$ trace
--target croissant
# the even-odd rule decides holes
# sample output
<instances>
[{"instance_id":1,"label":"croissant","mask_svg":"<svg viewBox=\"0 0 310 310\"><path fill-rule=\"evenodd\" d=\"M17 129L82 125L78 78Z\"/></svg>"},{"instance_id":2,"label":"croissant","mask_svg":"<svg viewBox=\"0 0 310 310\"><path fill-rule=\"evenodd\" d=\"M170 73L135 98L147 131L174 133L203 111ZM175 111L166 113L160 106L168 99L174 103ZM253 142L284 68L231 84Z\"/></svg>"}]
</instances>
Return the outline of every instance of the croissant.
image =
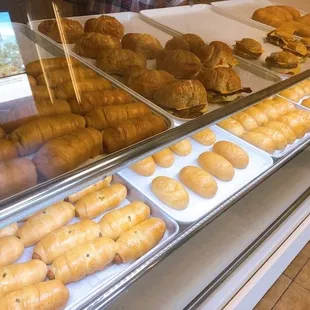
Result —
<instances>
[{"instance_id":1,"label":"croissant","mask_svg":"<svg viewBox=\"0 0 310 310\"><path fill-rule=\"evenodd\" d=\"M16 148L13 142L9 140L0 138L0 162L6 160L12 159L18 157L18 153Z\"/></svg>"},{"instance_id":2,"label":"croissant","mask_svg":"<svg viewBox=\"0 0 310 310\"><path fill-rule=\"evenodd\" d=\"M36 169L31 160L24 158L16 158L4 162L0 162L0 199L3 199L12 195L20 192L33 186L37 184L37 174Z\"/></svg>"},{"instance_id":3,"label":"croissant","mask_svg":"<svg viewBox=\"0 0 310 310\"><path fill-rule=\"evenodd\" d=\"M105 129L109 127L115 127L121 122L140 117L140 118L152 114L152 112L150 108L144 104L136 102L138 103L131 103L123 105L109 106L96 108L90 112L85 116L86 124L87 122L87 127L91 127L96 129L101 130Z\"/></svg>"},{"instance_id":4,"label":"croissant","mask_svg":"<svg viewBox=\"0 0 310 310\"><path fill-rule=\"evenodd\" d=\"M131 145L142 140L157 134L167 129L167 125L164 119L157 115L149 115L142 118L129 120L120 124L117 128L108 128L103 131L103 144L105 149L110 153L114 152L123 148Z\"/></svg>"},{"instance_id":5,"label":"croissant","mask_svg":"<svg viewBox=\"0 0 310 310\"><path fill-rule=\"evenodd\" d=\"M81 94L85 92L100 91L102 90L109 89L112 87L110 82L100 77L95 78L82 79L74 83L71 80L64 83L63 84L56 87L55 90L56 97L59 99L66 99L64 100L75 98L75 97L79 100Z\"/></svg>"},{"instance_id":6,"label":"croissant","mask_svg":"<svg viewBox=\"0 0 310 310\"><path fill-rule=\"evenodd\" d=\"M202 38L195 34L187 33L189 34L186 34L174 37L168 41L167 42L165 46L165 49L170 50L180 49L192 52L193 50L194 49L205 45L205 44Z\"/></svg>"},{"instance_id":7,"label":"croissant","mask_svg":"<svg viewBox=\"0 0 310 310\"><path fill-rule=\"evenodd\" d=\"M58 69L51 71L46 72L42 74L37 77L37 81L39 85L47 85L52 88L64 83L65 82L70 80L75 81L81 79L93 77L97 76L96 72L88 68L80 66L77 66L70 69L68 68Z\"/></svg>"},{"instance_id":8,"label":"croissant","mask_svg":"<svg viewBox=\"0 0 310 310\"><path fill-rule=\"evenodd\" d=\"M82 116L71 114L64 114L56 116L48 117L43 117L20 126L9 134L9 139L14 143L17 148L19 155L22 156L30 154L35 152L45 143L55 138L60 137L75 130L79 128L84 128L86 123L84 118Z\"/></svg>"},{"instance_id":9,"label":"croissant","mask_svg":"<svg viewBox=\"0 0 310 310\"><path fill-rule=\"evenodd\" d=\"M100 132L91 128L80 128L72 132L61 137L51 140L42 146L34 157L33 162L40 176L45 180L52 178L76 168L85 161L102 153L102 136Z\"/></svg>"},{"instance_id":10,"label":"croissant","mask_svg":"<svg viewBox=\"0 0 310 310\"><path fill-rule=\"evenodd\" d=\"M53 100L53 99L55 96L53 89L46 87L48 86L42 85L36 85L31 87L32 95L35 100L49 100L47 99Z\"/></svg>"},{"instance_id":11,"label":"croissant","mask_svg":"<svg viewBox=\"0 0 310 310\"><path fill-rule=\"evenodd\" d=\"M80 102L75 99L71 99L69 102L73 113L84 115L88 112L95 108L104 106L119 105L130 103L132 102L132 98L130 94L125 91L121 89L112 89L108 90L82 93L80 97Z\"/></svg>"}]
</instances>

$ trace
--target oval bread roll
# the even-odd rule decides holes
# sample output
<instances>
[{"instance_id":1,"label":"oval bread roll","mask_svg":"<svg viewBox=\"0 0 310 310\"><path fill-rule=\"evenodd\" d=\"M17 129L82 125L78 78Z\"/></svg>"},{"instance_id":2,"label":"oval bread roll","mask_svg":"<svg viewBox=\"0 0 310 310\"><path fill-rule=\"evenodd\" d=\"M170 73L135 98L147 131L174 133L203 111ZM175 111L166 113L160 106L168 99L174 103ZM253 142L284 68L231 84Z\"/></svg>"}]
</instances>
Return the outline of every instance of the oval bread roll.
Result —
<instances>
[{"instance_id":1,"label":"oval bread roll","mask_svg":"<svg viewBox=\"0 0 310 310\"><path fill-rule=\"evenodd\" d=\"M310 112L297 109L299 110L297 110L293 112L288 113L287 115L295 117L300 121L300 123L304 124L307 133L308 132L310 131Z\"/></svg>"},{"instance_id":2,"label":"oval bread roll","mask_svg":"<svg viewBox=\"0 0 310 310\"><path fill-rule=\"evenodd\" d=\"M253 132L256 132L261 133L269 137L275 142L276 148L276 149L281 150L285 149L287 145L287 140L285 136L286 135L283 135L281 131L267 127L259 127L253 130Z\"/></svg>"},{"instance_id":3,"label":"oval bread roll","mask_svg":"<svg viewBox=\"0 0 310 310\"><path fill-rule=\"evenodd\" d=\"M16 158L18 157L18 153L17 149L15 145L12 141L5 139L0 138L0 161L3 161L11 159Z\"/></svg>"},{"instance_id":4,"label":"oval bread roll","mask_svg":"<svg viewBox=\"0 0 310 310\"><path fill-rule=\"evenodd\" d=\"M223 157L213 152L203 152L198 158L198 162L201 167L212 175L223 181L229 181L233 179L234 173L234 169L231 163Z\"/></svg>"},{"instance_id":5,"label":"oval bread roll","mask_svg":"<svg viewBox=\"0 0 310 310\"><path fill-rule=\"evenodd\" d=\"M103 270L105 266L106 266L112 262L116 253L116 245L115 241L109 238L98 238L98 239L91 241L67 251L56 259L51 266L48 275L49 279L56 279L60 281L64 284L81 280L86 276L95 273L96 271Z\"/></svg>"},{"instance_id":6,"label":"oval bread roll","mask_svg":"<svg viewBox=\"0 0 310 310\"><path fill-rule=\"evenodd\" d=\"M15 291L7 295L0 299L1 310L10 310L14 309L23 310L59 310L64 308L67 303L69 299L69 291L61 282L57 280L42 282L32 285L26 287Z\"/></svg>"},{"instance_id":7,"label":"oval bread roll","mask_svg":"<svg viewBox=\"0 0 310 310\"><path fill-rule=\"evenodd\" d=\"M212 130L208 128L206 128L194 134L192 137L194 139L203 145L209 146L210 145L214 144L216 140L216 136Z\"/></svg>"},{"instance_id":8,"label":"oval bread roll","mask_svg":"<svg viewBox=\"0 0 310 310\"><path fill-rule=\"evenodd\" d=\"M99 223L103 237L108 237L115 240L123 233L139 223L149 218L150 214L150 209L147 205L139 201L135 201L130 204L122 208L109 212L103 216Z\"/></svg>"},{"instance_id":9,"label":"oval bread roll","mask_svg":"<svg viewBox=\"0 0 310 310\"><path fill-rule=\"evenodd\" d=\"M164 235L166 230L166 225L164 221L158 218L150 218L140 223L121 235L116 242L116 250L115 263L126 263L130 261L134 261L152 249L156 244L160 242Z\"/></svg>"},{"instance_id":10,"label":"oval bread roll","mask_svg":"<svg viewBox=\"0 0 310 310\"><path fill-rule=\"evenodd\" d=\"M160 167L167 168L172 166L174 162L174 155L172 151L168 148L167 148L158 152L153 155L152 156L156 164L160 166Z\"/></svg>"},{"instance_id":11,"label":"oval bread roll","mask_svg":"<svg viewBox=\"0 0 310 310\"><path fill-rule=\"evenodd\" d=\"M126 198L127 194L127 190L125 186L121 184L116 183L99 191L89 194L85 196L78 200L75 206L76 208L76 215L82 219L90 219L94 218L98 216L104 212L117 206Z\"/></svg>"},{"instance_id":12,"label":"oval bread roll","mask_svg":"<svg viewBox=\"0 0 310 310\"><path fill-rule=\"evenodd\" d=\"M19 259L23 253L24 249L24 248L23 244L21 240L15 236L5 236L0 238L0 267L8 265L13 263Z\"/></svg>"},{"instance_id":13,"label":"oval bread roll","mask_svg":"<svg viewBox=\"0 0 310 310\"><path fill-rule=\"evenodd\" d=\"M219 126L224 129L233 134L240 137L245 131L243 127L239 122L232 118L226 118L218 123L218 127Z\"/></svg>"},{"instance_id":14,"label":"oval bread roll","mask_svg":"<svg viewBox=\"0 0 310 310\"><path fill-rule=\"evenodd\" d=\"M258 126L254 118L247 114L248 113L242 112L238 112L232 116L232 118L239 122L246 131L252 130L253 129L257 127L259 127Z\"/></svg>"},{"instance_id":15,"label":"oval bread roll","mask_svg":"<svg viewBox=\"0 0 310 310\"><path fill-rule=\"evenodd\" d=\"M303 106L309 108L310 110L310 98L308 98L304 100L303 99L302 104Z\"/></svg>"},{"instance_id":16,"label":"oval bread roll","mask_svg":"<svg viewBox=\"0 0 310 310\"><path fill-rule=\"evenodd\" d=\"M72 203L74 203L84 196L86 195L102 189L109 186L112 180L112 176L107 176L102 180L83 189L67 197L66 201L67 200Z\"/></svg>"},{"instance_id":17,"label":"oval bread roll","mask_svg":"<svg viewBox=\"0 0 310 310\"><path fill-rule=\"evenodd\" d=\"M189 196L186 190L182 184L176 180L168 177L162 176L154 178L151 184L151 188L153 193L164 203L169 206L175 209L180 210L187 208L189 201Z\"/></svg>"},{"instance_id":18,"label":"oval bread roll","mask_svg":"<svg viewBox=\"0 0 310 310\"><path fill-rule=\"evenodd\" d=\"M278 121L283 123L292 129L296 135L297 138L300 139L305 135L306 131L305 125L298 120L299 119L291 115L285 114L287 115L281 116L278 120Z\"/></svg>"},{"instance_id":19,"label":"oval bread roll","mask_svg":"<svg viewBox=\"0 0 310 310\"><path fill-rule=\"evenodd\" d=\"M267 99L263 101L256 105L254 106L263 112L265 114L266 114L269 120L276 120L279 116L278 112L277 111L273 105L273 101L271 99Z\"/></svg>"},{"instance_id":20,"label":"oval bread roll","mask_svg":"<svg viewBox=\"0 0 310 310\"><path fill-rule=\"evenodd\" d=\"M249 157L247 153L240 147L233 143L226 141L219 141L214 144L213 148L213 152L214 152L228 160L235 168L243 169L247 167L249 163Z\"/></svg>"},{"instance_id":21,"label":"oval bread roll","mask_svg":"<svg viewBox=\"0 0 310 310\"><path fill-rule=\"evenodd\" d=\"M139 161L130 166L130 169L142 176L150 176L154 174L156 169L156 165L154 159L150 156Z\"/></svg>"},{"instance_id":22,"label":"oval bread roll","mask_svg":"<svg viewBox=\"0 0 310 310\"><path fill-rule=\"evenodd\" d=\"M276 148L275 142L269 137L261 133L257 132L245 132L241 137L241 138L259 148L271 154L272 154L275 152Z\"/></svg>"},{"instance_id":23,"label":"oval bread roll","mask_svg":"<svg viewBox=\"0 0 310 310\"><path fill-rule=\"evenodd\" d=\"M299 93L294 90L295 89L290 88L285 90L284 90L279 93L279 95L280 95L295 102L298 102L300 100L300 96Z\"/></svg>"},{"instance_id":24,"label":"oval bread roll","mask_svg":"<svg viewBox=\"0 0 310 310\"><path fill-rule=\"evenodd\" d=\"M288 126L278 121L270 121L270 122L266 124L266 127L274 129L279 131L286 137L288 144L290 144L294 142L297 138L296 135L292 129Z\"/></svg>"},{"instance_id":25,"label":"oval bread roll","mask_svg":"<svg viewBox=\"0 0 310 310\"><path fill-rule=\"evenodd\" d=\"M266 124L269 120L266 114L265 114L260 110L254 106L253 106L243 111L246 113L252 117L253 117L256 122L258 126L262 126Z\"/></svg>"},{"instance_id":26,"label":"oval bread roll","mask_svg":"<svg viewBox=\"0 0 310 310\"><path fill-rule=\"evenodd\" d=\"M59 256L66 251L74 247L87 242L87 241L91 241L101 236L100 227L98 224L90 220L85 220L73 224L64 226L60 228L55 231L50 233L40 240L35 247L33 253L33 259L40 259L47 264L51 263Z\"/></svg>"},{"instance_id":27,"label":"oval bread roll","mask_svg":"<svg viewBox=\"0 0 310 310\"><path fill-rule=\"evenodd\" d=\"M13 223L7 226L2 229L0 229L0 237L9 236L15 236L17 233L18 229L18 225L17 223Z\"/></svg>"},{"instance_id":28,"label":"oval bread roll","mask_svg":"<svg viewBox=\"0 0 310 310\"><path fill-rule=\"evenodd\" d=\"M193 166L187 166L182 168L179 173L179 177L183 184L196 193L200 196L207 198L213 197L216 193L218 189L217 183L211 174L201 168Z\"/></svg>"},{"instance_id":29,"label":"oval bread roll","mask_svg":"<svg viewBox=\"0 0 310 310\"><path fill-rule=\"evenodd\" d=\"M170 146L170 149L176 154L180 156L188 156L192 151L192 146L189 139L185 139L183 140L178 142Z\"/></svg>"},{"instance_id":30,"label":"oval bread roll","mask_svg":"<svg viewBox=\"0 0 310 310\"><path fill-rule=\"evenodd\" d=\"M45 263L39 260L31 260L25 263L8 265L8 266L0 268L0 278L2 279L0 282L0 298L14 291L22 288L29 285L44 281L46 277L47 271L47 267Z\"/></svg>"},{"instance_id":31,"label":"oval bread roll","mask_svg":"<svg viewBox=\"0 0 310 310\"><path fill-rule=\"evenodd\" d=\"M274 106L277 111L277 112L279 116L279 117L284 115L288 113L289 112L289 108L285 100L281 101L283 100L273 100L274 102Z\"/></svg>"},{"instance_id":32,"label":"oval bread roll","mask_svg":"<svg viewBox=\"0 0 310 310\"><path fill-rule=\"evenodd\" d=\"M34 245L45 236L49 233L65 225L73 219L75 215L75 208L71 203L62 201L52 205L47 208L42 210L35 214L29 217L25 223L18 229L18 235L22 241L25 247L28 247Z\"/></svg>"},{"instance_id":33,"label":"oval bread roll","mask_svg":"<svg viewBox=\"0 0 310 310\"><path fill-rule=\"evenodd\" d=\"M277 96L273 98L274 106L277 110L277 104L279 103L283 104L283 106L285 105L287 111L288 112L286 113L291 112L296 110L296 108L295 104L281 97ZM281 116L280 114L279 116Z\"/></svg>"}]
</instances>

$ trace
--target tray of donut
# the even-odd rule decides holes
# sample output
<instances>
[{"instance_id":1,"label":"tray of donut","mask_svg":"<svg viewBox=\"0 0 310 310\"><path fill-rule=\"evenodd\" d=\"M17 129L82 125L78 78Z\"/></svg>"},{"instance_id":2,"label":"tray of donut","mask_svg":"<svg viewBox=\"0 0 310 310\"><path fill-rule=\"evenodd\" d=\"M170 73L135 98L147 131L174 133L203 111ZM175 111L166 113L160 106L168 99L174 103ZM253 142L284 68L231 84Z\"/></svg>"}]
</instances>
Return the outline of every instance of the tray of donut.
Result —
<instances>
[{"instance_id":1,"label":"tray of donut","mask_svg":"<svg viewBox=\"0 0 310 310\"><path fill-rule=\"evenodd\" d=\"M54 305L48 309L73 309L78 305L81 309L84 303L91 300L93 293L101 293L112 285L122 280L124 276L148 259L157 251L164 246L178 233L179 227L177 223L167 215L145 196L117 176L109 176L69 196L64 200L56 203L32 215L18 223L14 223L0 230L0 299L1 309L29 309L31 303L31 309L47 309L46 305Z\"/></svg>"},{"instance_id":2,"label":"tray of donut","mask_svg":"<svg viewBox=\"0 0 310 310\"><path fill-rule=\"evenodd\" d=\"M117 88L113 84L91 69L86 67L73 57L64 57L60 48L56 47L61 53L55 55L41 49L22 32L22 28L27 26L14 24L14 27L31 87L33 97L26 98L24 102L19 101L17 105L10 102L0 104L0 200L34 186L38 183L53 178L101 159L106 155L114 152L147 138L155 135L173 126L168 114L148 102L144 103L124 90ZM26 172L21 175L20 170Z\"/></svg>"},{"instance_id":3,"label":"tray of donut","mask_svg":"<svg viewBox=\"0 0 310 310\"><path fill-rule=\"evenodd\" d=\"M250 65L242 60L238 62L233 55L231 48L223 42L214 42L208 46L198 35L192 34L183 35L175 30L169 29L148 20L137 13L124 12L108 15L85 16L62 20L64 30L66 25L71 25L70 29L80 29L76 33L76 37L71 37L72 31L67 30L68 49L83 60L115 78L125 85L170 113L177 119L182 121L194 118L202 114L222 107L225 102L232 101L253 91L257 91L280 81L279 77L267 70ZM36 21L32 27L55 41L61 42L57 25L51 26L52 30L47 30L46 24L50 24L54 21ZM230 84L230 89L224 86Z\"/></svg>"},{"instance_id":4,"label":"tray of donut","mask_svg":"<svg viewBox=\"0 0 310 310\"><path fill-rule=\"evenodd\" d=\"M215 125L200 131L189 138L176 143L146 158L119 172L120 177L142 192L159 207L178 222L184 224L189 224L213 211L221 204L274 164L271 156L255 148Z\"/></svg>"}]
</instances>

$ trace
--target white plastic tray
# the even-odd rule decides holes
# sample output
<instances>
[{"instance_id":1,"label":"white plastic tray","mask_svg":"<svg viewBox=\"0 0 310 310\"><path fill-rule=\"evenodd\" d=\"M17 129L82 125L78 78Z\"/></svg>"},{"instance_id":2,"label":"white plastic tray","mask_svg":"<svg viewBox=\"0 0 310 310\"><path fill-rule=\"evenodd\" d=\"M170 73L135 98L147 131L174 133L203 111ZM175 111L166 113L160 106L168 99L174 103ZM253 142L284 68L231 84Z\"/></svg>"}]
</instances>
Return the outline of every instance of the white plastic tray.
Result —
<instances>
[{"instance_id":1,"label":"white plastic tray","mask_svg":"<svg viewBox=\"0 0 310 310\"><path fill-rule=\"evenodd\" d=\"M119 172L119 175L134 187L145 194L147 197L170 216L180 223L187 224L191 223L213 211L221 204L251 181L269 168L273 163L272 157L258 150L241 140L228 133L216 126L212 126L211 129L216 135L218 141L224 140L233 142L241 147L248 153L250 161L247 169L235 169L235 175L232 181L226 182L216 179L218 186L218 190L216 194L213 198L203 198L187 188L190 198L189 206L183 210L177 210L169 207L159 200L152 192L150 186L153 179L158 176L167 176L178 180L178 174L181 169L188 165L193 165L198 166L197 159L201 153L212 150L212 146L204 146L190 138L192 145L192 153L188 156L184 157L175 155L175 162L171 168L162 168L157 165L155 174L149 177L140 176L128 168Z\"/></svg>"},{"instance_id":2,"label":"white plastic tray","mask_svg":"<svg viewBox=\"0 0 310 310\"><path fill-rule=\"evenodd\" d=\"M66 285L70 292L70 299L65 309L73 309L84 301L94 291L106 288L113 282L117 282L117 279L122 279L125 274L133 270L142 262L153 255L155 251L167 244L171 238L172 238L179 232L179 226L175 221L171 219L163 212L151 203L141 194L137 190L130 187L117 177L114 177L114 182L124 183L128 190L128 197L120 204L121 205L113 210L118 209L127 205L132 201L137 200L144 201L151 209L151 216L162 218L165 222L167 226L167 229L163 238L158 245L157 245L149 252L134 262L125 264L110 264L103 270L90 275L79 281L71 283ZM25 262L31 259L34 247L30 247L25 249L23 256L19 260L18 262ZM78 222L79 219L75 218L68 224L72 224ZM103 215L102 215L93 220L99 222Z\"/></svg>"}]
</instances>

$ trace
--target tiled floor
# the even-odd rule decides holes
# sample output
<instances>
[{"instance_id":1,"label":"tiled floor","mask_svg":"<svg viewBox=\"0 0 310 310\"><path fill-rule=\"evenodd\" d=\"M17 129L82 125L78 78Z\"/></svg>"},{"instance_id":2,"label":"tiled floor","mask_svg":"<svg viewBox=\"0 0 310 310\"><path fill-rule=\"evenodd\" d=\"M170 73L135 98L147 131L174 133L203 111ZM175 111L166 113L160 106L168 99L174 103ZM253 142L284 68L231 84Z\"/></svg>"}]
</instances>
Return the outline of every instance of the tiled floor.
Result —
<instances>
[{"instance_id":1,"label":"tiled floor","mask_svg":"<svg viewBox=\"0 0 310 310\"><path fill-rule=\"evenodd\" d=\"M310 310L310 241L291 263L283 273L256 306L253 310Z\"/></svg>"}]
</instances>

